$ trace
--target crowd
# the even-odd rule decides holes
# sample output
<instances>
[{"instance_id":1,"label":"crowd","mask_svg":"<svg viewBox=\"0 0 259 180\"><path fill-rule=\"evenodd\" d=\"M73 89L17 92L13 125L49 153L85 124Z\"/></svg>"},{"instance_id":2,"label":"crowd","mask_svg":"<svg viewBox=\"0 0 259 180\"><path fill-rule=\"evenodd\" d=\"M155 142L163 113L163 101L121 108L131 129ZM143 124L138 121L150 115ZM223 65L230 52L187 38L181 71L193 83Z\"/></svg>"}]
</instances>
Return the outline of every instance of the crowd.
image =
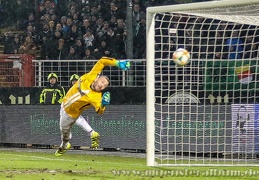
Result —
<instances>
[{"instance_id":1,"label":"crowd","mask_svg":"<svg viewBox=\"0 0 259 180\"><path fill-rule=\"evenodd\" d=\"M5 1L2 3L3 7L8 5L13 7L10 9L16 9L15 13L3 13L4 21L0 23L16 21L13 23L18 30L24 32L21 34L17 34L8 31L4 33L4 54L20 54L22 53L33 55L35 59L44 60L94 60L99 59L103 56L113 57L117 59L125 59L127 49L126 44L127 38L126 23L127 0L63 0L38 0L37 9L33 6L31 1L27 0L18 0L16 1ZM146 7L178 3L178 0L132 0L132 16L133 46L133 59L146 59ZM82 65L78 62L66 64L56 61L51 63L44 61L44 72L42 81L44 82L49 72L54 72L59 76L61 85L68 86L67 80L71 75L75 73L80 75L89 70L86 62ZM116 80L121 77L116 74L111 84L116 85L121 81ZM61 64L62 68L58 68Z\"/></svg>"},{"instance_id":2,"label":"crowd","mask_svg":"<svg viewBox=\"0 0 259 180\"><path fill-rule=\"evenodd\" d=\"M4 41L4 53L9 54L25 53L33 55L37 58L43 60L94 60L99 59L103 56L113 57L117 59L126 59L126 53L127 49L126 44L127 39L126 22L127 0L76 0L70 1L48 0L41 0L37 6L36 11L27 7L26 11L23 14L19 5L15 17L20 17L22 18L17 20L17 27L25 33L21 36L6 31ZM155 39L156 45L155 57L159 59L168 59L176 49L181 47L187 49L191 52L192 59L246 59L258 57L259 32L257 27L252 25L240 24L232 22L210 18L197 17L193 15L175 14L157 15ZM133 57L135 59L146 59L146 8L151 6L166 5L180 3L176 0L132 0ZM53 62L50 69L45 61L43 80L51 72L59 73L61 85L68 86L67 79L73 74L81 74L89 70L87 64L81 65L81 62L74 62L61 64L62 68L55 68L58 62ZM134 80L142 79L145 72L143 68L141 65ZM114 74L112 85L120 85L120 76ZM170 34L166 29L175 30Z\"/></svg>"},{"instance_id":3,"label":"crowd","mask_svg":"<svg viewBox=\"0 0 259 180\"><path fill-rule=\"evenodd\" d=\"M4 40L4 54L10 54L23 53L30 54L42 60L47 59L51 60L68 59L98 59L103 56L108 56L120 59L126 58L126 48L125 43L127 35L125 22L126 18L126 0L78 0L70 1L48 0L40 0L36 10L31 6L23 6L22 0L17 0L17 11L15 17L18 30L24 31L24 35L18 35L11 32L6 32ZM160 5L173 4L179 2L175 0L169 0L165 1L159 0L132 0L133 4L132 7L133 11L132 15L134 50L133 54L135 59L140 59L145 58L145 54L146 40L145 41L146 31L145 17L147 7Z\"/></svg>"},{"instance_id":4,"label":"crowd","mask_svg":"<svg viewBox=\"0 0 259 180\"><path fill-rule=\"evenodd\" d=\"M22 6L22 2L27 0L17 0L17 10L13 17L17 22L17 29L24 31L23 35L18 35L11 32L6 32L4 40L4 54L11 54L23 53L30 54L41 60L76 60L99 59L103 56L113 57L119 59L126 59L126 44L127 35L126 26L126 0L76 0L72 1L46 0L39 0L36 10L31 6ZM253 36L259 34L253 31L247 32L250 29L243 30L237 26L221 27L220 23L224 24L223 21L214 22L213 18L205 20L201 18L193 19L196 23L200 21L206 25L197 24L193 27L190 17L177 17L177 13L171 22L188 22L187 28L185 23L177 25L177 38L171 38L169 43L162 39L156 39L157 44L163 44L161 47L155 47L164 53L169 50L173 51L182 46L192 52L192 58L236 59L257 57L258 39L254 39ZM181 0L132 0L133 55L133 59L146 59L146 8L152 6L165 5L181 3ZM156 54L157 57L168 58L169 54ZM165 46L164 43L170 44L170 47ZM157 38L160 35L158 31ZM174 23L170 24L174 27ZM212 27L216 27L215 31ZM209 31L213 33L208 34Z\"/></svg>"}]
</instances>

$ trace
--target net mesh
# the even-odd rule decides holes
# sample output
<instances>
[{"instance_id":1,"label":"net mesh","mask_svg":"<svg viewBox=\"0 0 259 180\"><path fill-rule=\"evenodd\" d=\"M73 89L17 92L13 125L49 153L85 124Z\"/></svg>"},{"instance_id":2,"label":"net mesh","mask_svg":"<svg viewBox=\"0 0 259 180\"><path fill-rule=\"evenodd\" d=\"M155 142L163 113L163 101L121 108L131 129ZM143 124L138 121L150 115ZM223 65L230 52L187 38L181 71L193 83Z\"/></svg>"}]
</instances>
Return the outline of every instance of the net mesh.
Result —
<instances>
[{"instance_id":1,"label":"net mesh","mask_svg":"<svg viewBox=\"0 0 259 180\"><path fill-rule=\"evenodd\" d=\"M161 165L184 165L188 164L209 165L259 165L256 159L259 153L258 112L259 102L258 81L258 44L259 40L258 23L258 3L252 5L202 9L165 13L156 13L155 18L155 130L155 158L157 163ZM172 53L179 48L185 48L191 53L191 62L182 68L172 62Z\"/></svg>"}]
</instances>

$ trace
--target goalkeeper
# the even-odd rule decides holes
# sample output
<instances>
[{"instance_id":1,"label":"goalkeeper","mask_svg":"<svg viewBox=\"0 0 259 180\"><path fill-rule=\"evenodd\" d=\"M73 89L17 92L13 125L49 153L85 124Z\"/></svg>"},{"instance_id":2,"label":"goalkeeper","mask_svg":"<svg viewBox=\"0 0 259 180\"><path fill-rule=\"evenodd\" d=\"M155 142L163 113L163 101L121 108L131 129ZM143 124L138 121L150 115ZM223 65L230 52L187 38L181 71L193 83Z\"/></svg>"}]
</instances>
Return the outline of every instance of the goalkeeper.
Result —
<instances>
[{"instance_id":1,"label":"goalkeeper","mask_svg":"<svg viewBox=\"0 0 259 180\"><path fill-rule=\"evenodd\" d=\"M71 133L71 127L76 123L84 128L89 134L91 138L91 148L96 149L99 145L99 133L93 130L86 120L81 116L82 111L89 108L93 106L98 114L102 114L105 110L106 105L110 104L110 92L105 92L102 96L102 91L109 85L109 81L108 77L99 75L105 66L116 66L123 70L127 70L130 68L130 64L128 60L119 61L113 58L102 57L94 66L90 72L85 74L81 76L77 82L70 88L63 100L60 111L60 124L61 136L62 142L58 150L55 152L55 156L61 156L72 146L69 142L72 136Z\"/></svg>"}]
</instances>

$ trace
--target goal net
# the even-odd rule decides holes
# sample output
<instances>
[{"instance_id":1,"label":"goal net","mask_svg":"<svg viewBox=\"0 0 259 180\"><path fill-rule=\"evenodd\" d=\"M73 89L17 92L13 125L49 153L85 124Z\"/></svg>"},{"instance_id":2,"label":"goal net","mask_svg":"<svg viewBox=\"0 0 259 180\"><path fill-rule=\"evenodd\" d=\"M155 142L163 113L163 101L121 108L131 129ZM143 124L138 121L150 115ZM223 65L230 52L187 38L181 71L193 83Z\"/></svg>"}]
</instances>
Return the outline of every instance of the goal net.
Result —
<instances>
[{"instance_id":1,"label":"goal net","mask_svg":"<svg viewBox=\"0 0 259 180\"><path fill-rule=\"evenodd\" d=\"M147 166L154 166L160 165L169 166L238 166L259 166L258 160L259 150L259 83L258 53L259 33L258 29L259 21L259 0L225 0L200 3L155 7L147 8L147 120ZM185 48L191 53L191 60L189 64L183 67L176 66L172 60L172 53L179 48Z\"/></svg>"}]
</instances>

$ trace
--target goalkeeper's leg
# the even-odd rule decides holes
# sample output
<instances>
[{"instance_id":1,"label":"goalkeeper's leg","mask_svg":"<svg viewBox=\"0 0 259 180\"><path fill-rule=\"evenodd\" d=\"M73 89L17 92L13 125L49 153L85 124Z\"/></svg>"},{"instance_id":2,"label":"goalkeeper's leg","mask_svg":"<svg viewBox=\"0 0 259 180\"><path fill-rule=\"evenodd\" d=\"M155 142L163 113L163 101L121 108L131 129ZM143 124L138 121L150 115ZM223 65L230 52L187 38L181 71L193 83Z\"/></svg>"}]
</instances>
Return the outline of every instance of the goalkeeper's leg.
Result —
<instances>
[{"instance_id":1,"label":"goalkeeper's leg","mask_svg":"<svg viewBox=\"0 0 259 180\"><path fill-rule=\"evenodd\" d=\"M71 144L69 142L72 137L71 130L71 128L75 122L75 119L71 118L64 110L62 106L60 112L60 122L61 138L62 142L59 148L55 153L56 156L62 156L69 148L70 150Z\"/></svg>"},{"instance_id":2,"label":"goalkeeper's leg","mask_svg":"<svg viewBox=\"0 0 259 180\"><path fill-rule=\"evenodd\" d=\"M83 116L78 116L80 117L76 120L76 124L83 128L86 132L88 132L91 137L91 146L94 150L95 149L99 147L99 138L100 136L98 132L94 131L87 121L85 119Z\"/></svg>"}]
</instances>

